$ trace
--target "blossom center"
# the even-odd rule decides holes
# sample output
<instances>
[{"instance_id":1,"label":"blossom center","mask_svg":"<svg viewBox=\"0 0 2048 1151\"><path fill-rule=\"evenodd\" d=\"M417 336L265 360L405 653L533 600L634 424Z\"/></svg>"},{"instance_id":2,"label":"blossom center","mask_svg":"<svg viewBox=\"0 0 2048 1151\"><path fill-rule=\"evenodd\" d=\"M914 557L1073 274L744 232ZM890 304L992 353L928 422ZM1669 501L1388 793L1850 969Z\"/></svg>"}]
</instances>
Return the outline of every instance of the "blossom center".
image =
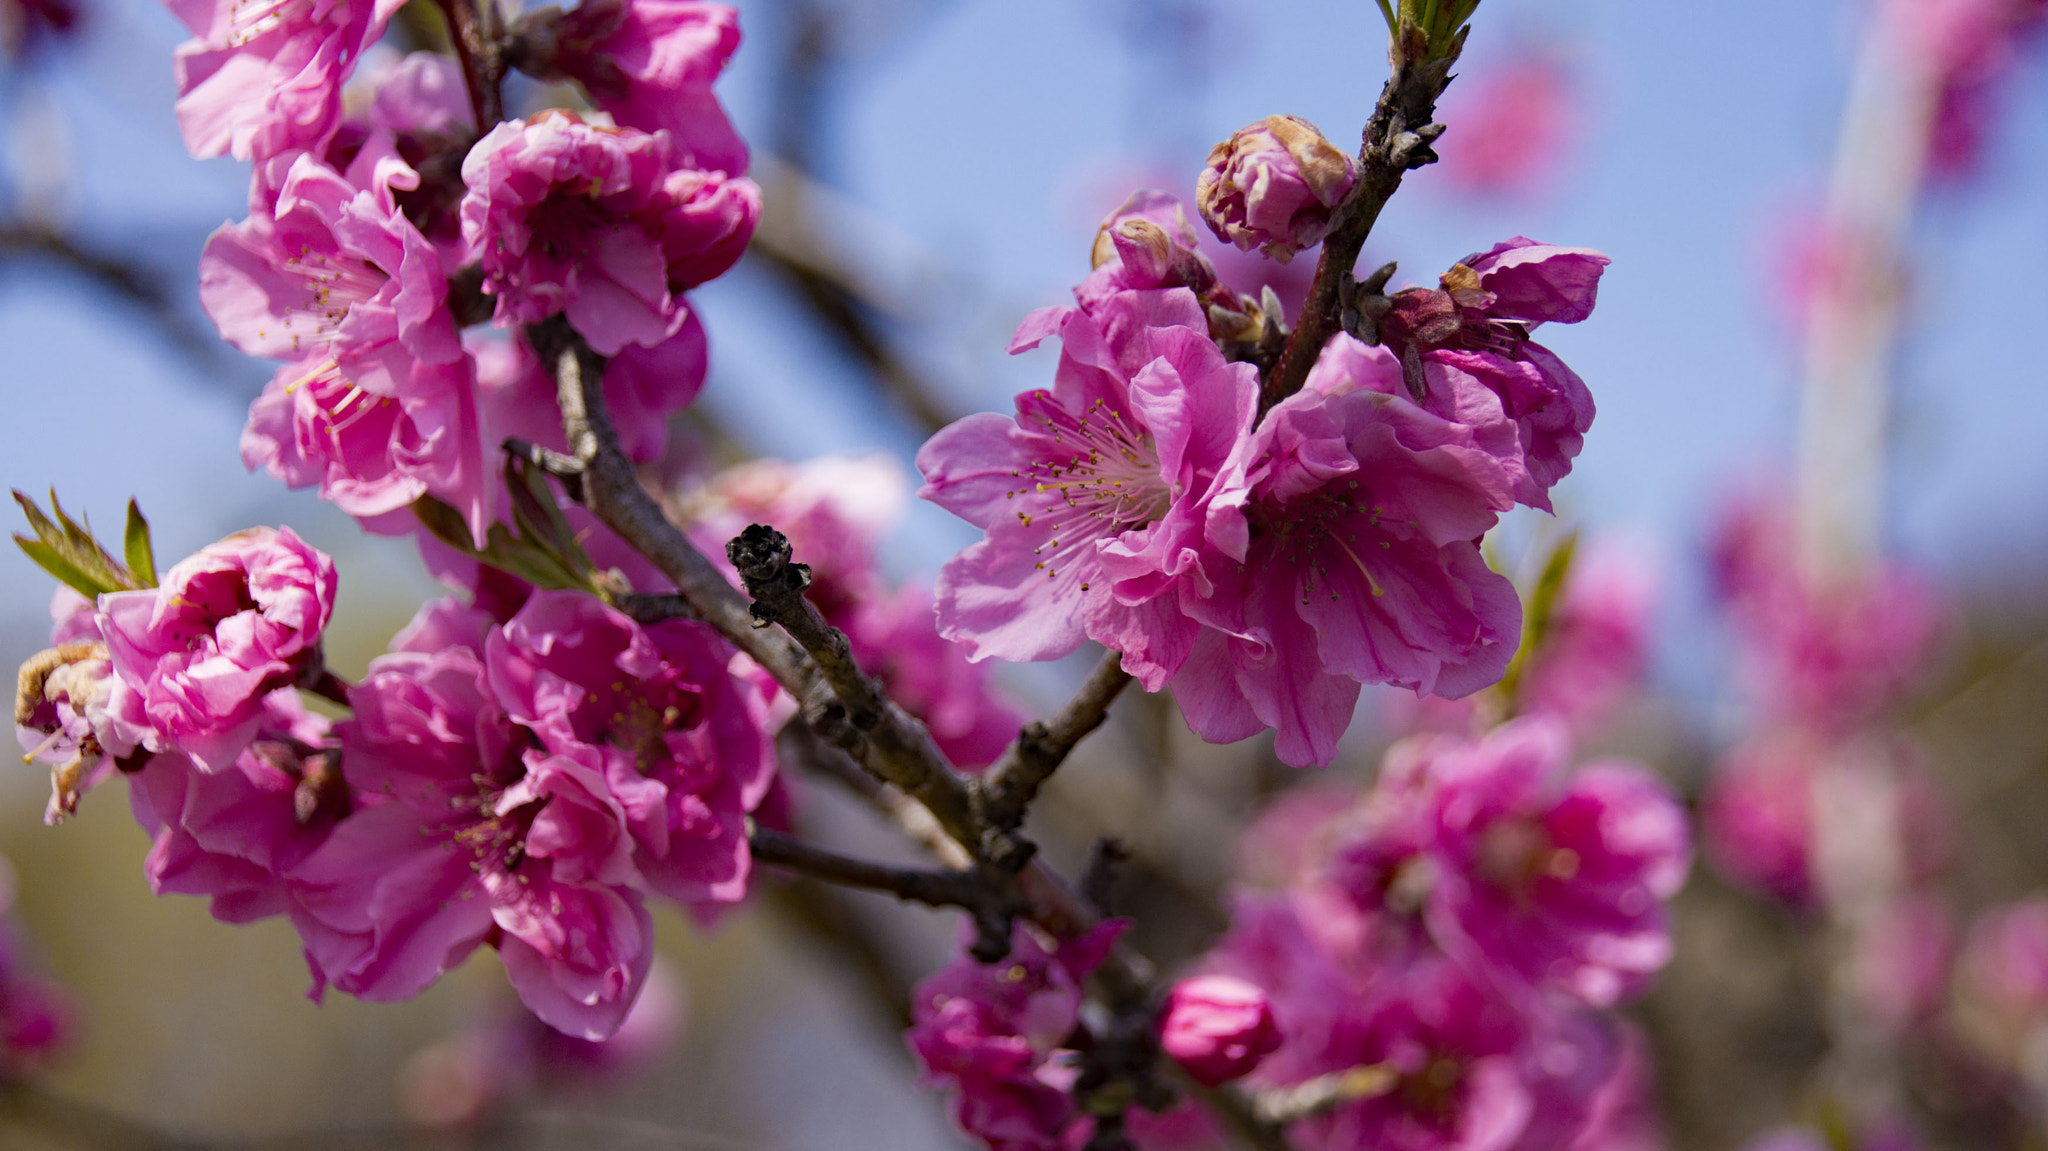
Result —
<instances>
[{"instance_id":1,"label":"blossom center","mask_svg":"<svg viewBox=\"0 0 2048 1151\"><path fill-rule=\"evenodd\" d=\"M1102 537L1140 528L1164 516L1173 503L1172 481L1163 474L1152 435L1124 413L1099 398L1078 416L1056 407L1041 418L1043 436L1048 436L1058 449L1012 473L1024 483L1007 494L1033 501L1040 510L1015 513L1025 527L1043 530L1048 540L1033 550L1050 577L1057 574L1058 549L1074 540Z\"/></svg>"},{"instance_id":2,"label":"blossom center","mask_svg":"<svg viewBox=\"0 0 2048 1151\"><path fill-rule=\"evenodd\" d=\"M1340 597L1332 574L1347 567L1356 570L1377 597L1385 592L1367 560L1377 550L1391 549L1393 541L1380 531L1385 508L1373 506L1372 493L1355 479L1345 479L1283 504L1272 501L1255 505L1250 516L1253 535L1264 535L1271 539L1280 559L1296 571L1302 606L1320 591L1335 603Z\"/></svg>"}]
</instances>

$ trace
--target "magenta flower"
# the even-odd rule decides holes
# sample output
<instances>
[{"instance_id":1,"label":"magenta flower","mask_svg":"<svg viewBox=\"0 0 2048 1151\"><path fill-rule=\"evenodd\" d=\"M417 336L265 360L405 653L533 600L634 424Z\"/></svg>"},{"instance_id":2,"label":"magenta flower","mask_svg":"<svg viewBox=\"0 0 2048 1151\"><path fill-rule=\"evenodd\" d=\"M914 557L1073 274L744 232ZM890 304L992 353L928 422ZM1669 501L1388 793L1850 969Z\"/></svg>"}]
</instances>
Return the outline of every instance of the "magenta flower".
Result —
<instances>
[{"instance_id":1,"label":"magenta flower","mask_svg":"<svg viewBox=\"0 0 2048 1151\"><path fill-rule=\"evenodd\" d=\"M349 696L355 717L339 726L347 780L358 794L386 797L384 803L352 814L294 874L305 916L300 926L317 978L363 999L409 999L487 940L496 946L515 990L537 1017L564 1032L597 1039L617 1030L645 979L652 952L652 926L638 891L626 813L596 768L542 750L510 720L490 689L482 652L458 640L482 637L489 619L445 603L427 608L395 651L379 658Z\"/></svg>"},{"instance_id":2,"label":"magenta flower","mask_svg":"<svg viewBox=\"0 0 2048 1151\"><path fill-rule=\"evenodd\" d=\"M490 685L511 720L533 734L540 746L526 753L530 764L559 764L601 780L623 813L638 874L653 891L708 911L744 898L750 867L744 818L765 796L776 765L771 706L777 693L771 680L732 649L707 625L678 620L647 629L585 594L539 590L507 624L491 633L484 645Z\"/></svg>"},{"instance_id":3,"label":"magenta flower","mask_svg":"<svg viewBox=\"0 0 2048 1151\"><path fill-rule=\"evenodd\" d=\"M579 81L597 106L610 113L618 124L651 132L668 130L680 156L690 167L738 176L746 172L749 154L711 89L741 41L737 11L730 5L689 0L595 0L554 16L546 28L553 41L552 72Z\"/></svg>"},{"instance_id":4,"label":"magenta flower","mask_svg":"<svg viewBox=\"0 0 2048 1151\"><path fill-rule=\"evenodd\" d=\"M1155 691L1185 663L1199 628L1177 602L1183 577L1198 578L1203 510L1219 491L1228 458L1250 429L1256 402L1256 369L1226 362L1210 339L1200 306L1190 291L1118 293L1094 312L1052 307L1027 318L1011 348L1019 352L1057 333L1063 342L1053 388L1019 394L1015 418L989 414L967 417L932 437L916 461L928 481L919 493L985 530L985 538L946 563L937 585L941 634L966 646L974 659L1043 660L1066 655L1088 637L1122 653L1125 668Z\"/></svg>"},{"instance_id":5,"label":"magenta flower","mask_svg":"<svg viewBox=\"0 0 2048 1151\"><path fill-rule=\"evenodd\" d=\"M1274 115L1238 131L1212 149L1198 183L1197 197L1204 219L1218 238L1247 251L1256 246L1266 255L1285 264L1297 251L1319 244L1331 226L1331 214L1356 182L1356 166L1349 154L1331 145L1314 125L1296 116Z\"/></svg>"},{"instance_id":6,"label":"magenta flower","mask_svg":"<svg viewBox=\"0 0 2048 1151\"><path fill-rule=\"evenodd\" d=\"M292 488L318 487L322 497L375 530L402 534L417 527L408 507L421 496L430 494L461 511L479 540L491 521L496 480L489 443L479 417L474 367L466 357L447 364L414 362L396 395L374 393L346 379L331 359L286 363L254 403L240 443L245 466L265 470Z\"/></svg>"},{"instance_id":7,"label":"magenta flower","mask_svg":"<svg viewBox=\"0 0 2048 1151\"><path fill-rule=\"evenodd\" d=\"M1593 733L1625 696L1639 685L1646 664L1654 579L1642 557L1619 547L1596 545L1579 549L1540 650L1527 669L1521 690L1527 711L1558 717L1580 735Z\"/></svg>"},{"instance_id":8,"label":"magenta flower","mask_svg":"<svg viewBox=\"0 0 2048 1151\"><path fill-rule=\"evenodd\" d=\"M1434 852L1441 864L1426 916L1439 943L1471 967L1508 976L1509 986L1556 987L1597 1007L1611 1006L1638 989L1670 959L1672 946L1665 904L1684 883L1691 859L1685 814L1667 787L1633 764L1595 764L1564 775L1569 743L1561 724L1531 717L1504 726L1477 743L1441 737L1429 746L1439 832Z\"/></svg>"},{"instance_id":9,"label":"magenta flower","mask_svg":"<svg viewBox=\"0 0 2048 1151\"><path fill-rule=\"evenodd\" d=\"M1282 1041L1266 995L1254 984L1228 975L1203 975L1180 981L1169 992L1161 1024L1160 1047L1200 1083L1213 1087L1244 1076Z\"/></svg>"},{"instance_id":10,"label":"magenta flower","mask_svg":"<svg viewBox=\"0 0 2048 1151\"><path fill-rule=\"evenodd\" d=\"M255 742L219 771L200 770L188 756L173 751L153 755L129 781L132 813L153 841L144 867L153 893L208 896L214 918L237 925L287 913L302 921L291 873L324 843L351 803L323 748L329 746L329 721L308 712L288 690L264 699Z\"/></svg>"},{"instance_id":11,"label":"magenta flower","mask_svg":"<svg viewBox=\"0 0 2048 1151\"><path fill-rule=\"evenodd\" d=\"M1079 1025L1084 982L1107 955L1123 925L1111 923L1053 950L1040 941L1034 928L1020 921L1014 930L1011 956L997 964L983 964L963 954L913 991L911 1027L905 1038L924 1073L925 1085L951 1088L953 1118L961 1130L1000 1151L1069 1151L1078 1133L1085 1140L1085 1123L1070 1092L1079 1070L1075 1053L1064 1044Z\"/></svg>"},{"instance_id":12,"label":"magenta flower","mask_svg":"<svg viewBox=\"0 0 2048 1151\"><path fill-rule=\"evenodd\" d=\"M265 695L292 684L307 666L318 666L321 636L331 616L338 581L332 561L287 529L248 528L206 548L169 569L158 588L110 593L100 598L98 623L116 674L141 697L143 714L153 729L150 750L182 750L204 772L225 770L255 735Z\"/></svg>"},{"instance_id":13,"label":"magenta flower","mask_svg":"<svg viewBox=\"0 0 2048 1151\"><path fill-rule=\"evenodd\" d=\"M1476 382L1498 395L1504 414L1518 426L1522 461L1512 472L1517 502L1550 511L1548 489L1569 472L1596 411L1583 380L1546 348L1527 337L1544 322L1575 323L1590 317L1607 256L1588 249L1563 248L1517 237L1466 258L1442 276L1442 289L1412 289L1395 294L1392 310L1379 322L1380 339L1401 358L1410 387L1431 410L1447 417L1450 398L1436 394L1442 386L1428 367Z\"/></svg>"},{"instance_id":14,"label":"magenta flower","mask_svg":"<svg viewBox=\"0 0 2048 1151\"><path fill-rule=\"evenodd\" d=\"M1397 396L1361 387L1335 395L1306 389L1271 409L1238 458L1246 479L1207 511L1206 596L1189 602L1207 630L1174 685L1188 723L1207 740L1229 743L1269 726L1278 730L1277 755L1292 765L1328 763L1349 721L1362 683L1394 683L1418 692L1457 698L1498 681L1519 638L1520 606L1511 583L1488 568L1476 543L1511 503L1507 472L1465 426L1438 417Z\"/></svg>"},{"instance_id":15,"label":"magenta flower","mask_svg":"<svg viewBox=\"0 0 2048 1151\"><path fill-rule=\"evenodd\" d=\"M341 88L363 50L382 36L385 24L401 5L392 0L166 0L166 6L196 37L177 49L178 116L189 151L198 158L230 154L236 159L262 161L289 151L318 149L335 130L341 116Z\"/></svg>"},{"instance_id":16,"label":"magenta flower","mask_svg":"<svg viewBox=\"0 0 2048 1151\"><path fill-rule=\"evenodd\" d=\"M1701 826L1705 849L1716 869L1729 878L1777 898L1796 908L1812 908L1819 897L1813 867L1813 778L1825 752L1797 738L1753 741L1725 756L1709 780L1702 798Z\"/></svg>"},{"instance_id":17,"label":"magenta flower","mask_svg":"<svg viewBox=\"0 0 2048 1151\"><path fill-rule=\"evenodd\" d=\"M223 225L209 240L200 263L200 298L226 340L250 355L293 360L334 363L351 383L380 396L404 394L414 360L444 365L459 359L463 351L446 305L447 287L438 253L397 208L387 189L361 191L309 154L292 162L271 215L258 214L239 224Z\"/></svg>"},{"instance_id":18,"label":"magenta flower","mask_svg":"<svg viewBox=\"0 0 2048 1151\"><path fill-rule=\"evenodd\" d=\"M743 254L759 211L759 192L749 180L675 165L668 135L592 125L557 109L525 121L500 124L478 142L463 161L463 178L469 190L460 208L463 238L470 254L482 262L485 292L499 297L495 319L500 326L536 322L561 311L598 352L610 356L628 344L655 346L678 334L687 315L679 294L722 273Z\"/></svg>"}]
</instances>

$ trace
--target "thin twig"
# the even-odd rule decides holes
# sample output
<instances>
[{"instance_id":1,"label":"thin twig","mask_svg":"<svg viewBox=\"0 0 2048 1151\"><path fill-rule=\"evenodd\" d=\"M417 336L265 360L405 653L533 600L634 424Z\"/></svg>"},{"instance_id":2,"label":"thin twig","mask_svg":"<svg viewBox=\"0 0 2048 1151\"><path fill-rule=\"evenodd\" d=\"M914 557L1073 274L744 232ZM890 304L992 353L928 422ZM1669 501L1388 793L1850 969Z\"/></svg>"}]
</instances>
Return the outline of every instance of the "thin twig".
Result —
<instances>
[{"instance_id":1,"label":"thin twig","mask_svg":"<svg viewBox=\"0 0 2048 1151\"><path fill-rule=\"evenodd\" d=\"M898 826L912 840L945 865L958 869L969 867L974 862L964 847L946 833L927 809L904 793L868 773L843 750L829 743L806 724L790 724L785 727L778 739L784 753L812 773L832 780L863 801L884 818Z\"/></svg>"},{"instance_id":2,"label":"thin twig","mask_svg":"<svg viewBox=\"0 0 2048 1151\"><path fill-rule=\"evenodd\" d=\"M1082 739L1105 721L1110 704L1133 678L1122 668L1118 653L1107 651L1077 693L1059 713L1047 721L1034 721L1023 726L1017 739L985 778L978 792L983 816L995 827L1012 830L1020 826L1026 811L1042 787Z\"/></svg>"},{"instance_id":3,"label":"thin twig","mask_svg":"<svg viewBox=\"0 0 2048 1151\"><path fill-rule=\"evenodd\" d=\"M975 872L967 871L902 868L848 856L766 828L754 827L749 832L750 850L755 861L784 868L840 885L894 894L900 899L936 907L957 907L979 912L989 902L989 892Z\"/></svg>"},{"instance_id":4,"label":"thin twig","mask_svg":"<svg viewBox=\"0 0 2048 1151\"><path fill-rule=\"evenodd\" d=\"M1409 61L1397 50L1394 69L1364 130L1357 183L1336 210L1302 312L1277 364L1265 379L1260 398L1261 413L1300 390L1326 342L1340 330L1345 287L1378 215L1398 188L1406 171L1437 159L1428 146L1442 133L1442 125L1432 123L1435 103L1449 81L1457 56L1455 48L1446 56Z\"/></svg>"},{"instance_id":5,"label":"thin twig","mask_svg":"<svg viewBox=\"0 0 2048 1151\"><path fill-rule=\"evenodd\" d=\"M496 45L482 25L477 0L436 0L436 4L448 22L449 34L464 76L479 133L487 133L504 119L501 89L505 66Z\"/></svg>"}]
</instances>

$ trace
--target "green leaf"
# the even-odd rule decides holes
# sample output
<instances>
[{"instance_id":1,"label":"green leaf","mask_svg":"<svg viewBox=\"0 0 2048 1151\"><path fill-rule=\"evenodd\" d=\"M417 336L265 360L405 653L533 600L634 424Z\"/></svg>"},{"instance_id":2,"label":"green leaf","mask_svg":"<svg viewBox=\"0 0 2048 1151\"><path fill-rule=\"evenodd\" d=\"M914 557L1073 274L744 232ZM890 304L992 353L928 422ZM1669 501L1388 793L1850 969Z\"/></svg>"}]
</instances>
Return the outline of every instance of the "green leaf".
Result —
<instances>
[{"instance_id":1,"label":"green leaf","mask_svg":"<svg viewBox=\"0 0 2048 1151\"><path fill-rule=\"evenodd\" d=\"M1525 606L1521 642L1499 685L1512 710L1517 701L1520 684L1530 664L1536 659L1552 628L1556 610L1575 555L1579 534L1576 528L1560 540L1548 556Z\"/></svg>"},{"instance_id":2,"label":"green leaf","mask_svg":"<svg viewBox=\"0 0 2048 1151\"><path fill-rule=\"evenodd\" d=\"M158 582L153 555L153 547L149 524L140 512L137 502L131 499L127 509L127 517L124 535L124 555L129 569L144 585L155 586Z\"/></svg>"},{"instance_id":3,"label":"green leaf","mask_svg":"<svg viewBox=\"0 0 2048 1151\"><path fill-rule=\"evenodd\" d=\"M26 555L60 581L91 598L112 591L141 589L147 586L95 539L88 527L71 519L51 492L53 519L24 494L16 490L13 494L37 538L33 541L18 534L14 537Z\"/></svg>"}]
</instances>

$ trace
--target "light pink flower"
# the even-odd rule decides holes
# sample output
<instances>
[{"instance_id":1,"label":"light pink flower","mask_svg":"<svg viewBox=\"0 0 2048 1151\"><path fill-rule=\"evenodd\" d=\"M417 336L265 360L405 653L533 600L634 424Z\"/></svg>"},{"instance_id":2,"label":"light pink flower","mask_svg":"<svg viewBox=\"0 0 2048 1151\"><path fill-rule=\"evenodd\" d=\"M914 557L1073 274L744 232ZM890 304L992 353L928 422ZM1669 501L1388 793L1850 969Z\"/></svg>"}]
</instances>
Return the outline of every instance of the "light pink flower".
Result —
<instances>
[{"instance_id":1,"label":"light pink flower","mask_svg":"<svg viewBox=\"0 0 2048 1151\"><path fill-rule=\"evenodd\" d=\"M1446 102L1445 121L1456 127L1434 146L1443 158L1439 168L1458 190L1470 195L1504 197L1529 196L1545 190L1568 155L1573 116L1571 76L1562 58L1546 51L1524 49L1478 74L1466 84L1454 85Z\"/></svg>"},{"instance_id":2,"label":"light pink flower","mask_svg":"<svg viewBox=\"0 0 2048 1151\"><path fill-rule=\"evenodd\" d=\"M744 818L764 797L777 763L770 706L777 692L771 680L726 644L708 625L676 620L646 629L587 594L538 590L508 623L490 633L485 648L490 685L511 720L536 736L539 746L526 753L532 768L559 763L602 780L622 810L639 876L652 890L687 904L713 909L744 897L750 865Z\"/></svg>"},{"instance_id":3,"label":"light pink flower","mask_svg":"<svg viewBox=\"0 0 2048 1151\"><path fill-rule=\"evenodd\" d=\"M443 364L460 359L462 348L446 306L447 288L438 253L397 208L388 188L360 190L311 155L301 155L291 164L272 211L216 230L200 259L200 297L225 339L247 354L279 359L333 361L350 382L382 396L402 395L414 360Z\"/></svg>"},{"instance_id":4,"label":"light pink flower","mask_svg":"<svg viewBox=\"0 0 2048 1151\"><path fill-rule=\"evenodd\" d=\"M1204 975L1182 980L1169 992L1161 1025L1160 1047L1202 1084L1213 1087L1246 1075L1282 1041L1269 1001L1256 985L1228 975Z\"/></svg>"},{"instance_id":5,"label":"light pink flower","mask_svg":"<svg viewBox=\"0 0 2048 1151\"><path fill-rule=\"evenodd\" d=\"M1947 988L1955 933L1950 912L1943 900L1926 894L1903 894L1867 921L1859 924L1854 941L1853 972L1854 986L1871 1018L1897 1034L1930 1017L1939 1007Z\"/></svg>"},{"instance_id":6,"label":"light pink flower","mask_svg":"<svg viewBox=\"0 0 2048 1151\"><path fill-rule=\"evenodd\" d=\"M158 588L110 593L100 598L98 627L107 644L114 672L141 697L142 711L152 728L151 750L182 750L203 771L224 771L254 736L265 696L294 682L303 669L319 661L321 636L331 616L337 584L333 562L288 529L248 528L204 549L169 569Z\"/></svg>"},{"instance_id":7,"label":"light pink flower","mask_svg":"<svg viewBox=\"0 0 2048 1151\"><path fill-rule=\"evenodd\" d=\"M741 42L737 11L730 5L689 0L592 0L548 19L542 27L552 41L551 72L576 80L618 124L650 132L667 130L688 166L739 176L746 172L749 154L711 89Z\"/></svg>"},{"instance_id":8,"label":"light pink flower","mask_svg":"<svg viewBox=\"0 0 2048 1151\"><path fill-rule=\"evenodd\" d=\"M1014 929L1011 956L995 964L983 964L964 954L914 989L911 1026L905 1038L923 1071L925 1084L950 1088L954 1121L963 1131L999 1151L1066 1151L1086 1123L1069 1091L1079 1071L1074 1052L1063 1045L1079 1024L1085 980L1102 963L1123 925L1112 923L1058 948L1047 948L1030 925L1020 921Z\"/></svg>"},{"instance_id":9,"label":"light pink flower","mask_svg":"<svg viewBox=\"0 0 2048 1151\"><path fill-rule=\"evenodd\" d=\"M362 51L382 35L385 24L401 5L392 0L166 0L166 6L195 36L176 51L177 113L189 151L198 158L230 154L236 159L262 161L289 151L318 149L336 129L341 115L341 89Z\"/></svg>"},{"instance_id":10,"label":"light pink flower","mask_svg":"<svg viewBox=\"0 0 2048 1151\"><path fill-rule=\"evenodd\" d=\"M1124 667L1154 691L1185 662L1199 629L1178 602L1182 581L1199 578L1202 516L1225 477L1224 465L1249 430L1256 402L1256 369L1223 361L1191 291L1121 292L1093 311L1050 307L1027 318L1011 347L1020 352L1057 333L1063 341L1053 388L1019 394L1015 418L991 414L968 417L935 435L918 453L926 484L918 493L985 530L985 538L947 562L937 584L941 635L966 645L974 659L1041 660L1061 657L1090 638L1122 653Z\"/></svg>"},{"instance_id":11,"label":"light pink flower","mask_svg":"<svg viewBox=\"0 0 2048 1151\"><path fill-rule=\"evenodd\" d=\"M1246 481L1208 508L1203 572L1210 586L1189 607L1208 626L1173 686L1188 723L1207 740L1228 743L1273 726L1281 760L1296 765L1328 763L1352 715L1361 683L1388 683L1455 698L1498 680L1519 637L1520 608L1511 582L1487 568L1476 542L1512 503L1507 472L1465 426L1437 417L1400 397L1362 387L1336 394L1306 389L1273 407L1239 457Z\"/></svg>"},{"instance_id":12,"label":"light pink flower","mask_svg":"<svg viewBox=\"0 0 2048 1151\"><path fill-rule=\"evenodd\" d=\"M1242 129L1212 149L1196 189L1203 216L1216 237L1245 251L1258 246L1264 254L1285 264L1297 251L1319 244L1330 228L1332 212L1356 182L1356 164L1346 152L1331 145L1313 125L1297 116L1275 115Z\"/></svg>"},{"instance_id":13,"label":"light pink flower","mask_svg":"<svg viewBox=\"0 0 2048 1151\"><path fill-rule=\"evenodd\" d=\"M1746 743L1721 760L1702 797L1701 827L1707 856L1723 875L1775 897L1796 908L1812 908L1818 896L1814 872L1813 779L1824 753L1809 743L1790 737Z\"/></svg>"},{"instance_id":14,"label":"light pink flower","mask_svg":"<svg viewBox=\"0 0 2048 1151\"><path fill-rule=\"evenodd\" d=\"M587 124L568 112L552 110L525 122L501 123L474 146L463 162L462 236L471 256L481 261L485 292L499 297L495 317L499 326L537 322L561 311L600 354L611 355L630 343L654 347L679 333L687 314L679 294L726 271L744 251L759 211L759 192L749 180L676 165L668 135Z\"/></svg>"}]
</instances>

